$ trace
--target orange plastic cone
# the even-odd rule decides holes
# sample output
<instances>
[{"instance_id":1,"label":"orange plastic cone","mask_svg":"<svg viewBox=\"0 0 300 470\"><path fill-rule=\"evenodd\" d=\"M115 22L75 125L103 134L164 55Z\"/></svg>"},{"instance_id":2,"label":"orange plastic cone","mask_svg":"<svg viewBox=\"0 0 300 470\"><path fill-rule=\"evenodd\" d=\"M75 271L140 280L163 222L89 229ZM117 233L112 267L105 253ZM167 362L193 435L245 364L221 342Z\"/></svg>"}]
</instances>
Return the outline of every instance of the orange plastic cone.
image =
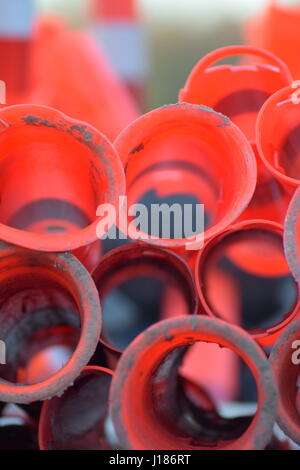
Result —
<instances>
[{"instance_id":1,"label":"orange plastic cone","mask_svg":"<svg viewBox=\"0 0 300 470\"><path fill-rule=\"evenodd\" d=\"M278 0L272 0L269 4L261 13L250 20L246 25L244 34L247 43L257 47L262 47L272 52L286 62L295 78L300 77L300 67L299 56L300 38L299 34L300 22L300 5L288 5L284 4Z\"/></svg>"},{"instance_id":2,"label":"orange plastic cone","mask_svg":"<svg viewBox=\"0 0 300 470\"><path fill-rule=\"evenodd\" d=\"M211 51L198 62L190 74L183 90L180 91L179 100L194 104L207 105L229 117L245 134L252 144L255 140L255 125L257 114L266 99L276 91L292 82L292 77L286 65L279 59L267 51L247 46L229 46ZM259 60L263 58L268 64L259 63L254 66L244 65L227 65L211 66L221 60L239 55L253 56Z\"/></svg>"},{"instance_id":3,"label":"orange plastic cone","mask_svg":"<svg viewBox=\"0 0 300 470\"><path fill-rule=\"evenodd\" d=\"M291 86L283 88L272 95L265 103L258 116L256 129L257 135L256 134L257 148L260 156L264 164L273 175L289 193L291 197L296 189L300 184L299 167L299 157L300 147L299 142L300 130L300 122L299 107L300 103L299 92L299 82L295 81Z\"/></svg>"},{"instance_id":4,"label":"orange plastic cone","mask_svg":"<svg viewBox=\"0 0 300 470\"><path fill-rule=\"evenodd\" d=\"M198 62L190 74L184 88L179 95L179 100L195 104L204 104L228 116L245 133L256 154L255 131L255 126L258 113L265 101L276 91L292 82L292 77L286 65L279 59L267 51L247 46L230 46L217 49L208 54ZM269 218L282 224L288 203L278 186L258 157L258 182L256 191L248 209L241 215L241 219L258 218ZM255 57L255 65L222 65L210 67L215 63L223 59L239 55ZM262 59L268 63L260 63Z\"/></svg>"},{"instance_id":5,"label":"orange plastic cone","mask_svg":"<svg viewBox=\"0 0 300 470\"><path fill-rule=\"evenodd\" d=\"M146 232L146 228L136 230L134 234L130 234L131 238L146 240L150 243L170 248L186 256L188 251L193 252L198 244L198 235L203 233L206 240L221 231L237 218L252 198L256 183L256 161L251 146L241 131L225 116L205 106L197 106L185 103L160 107L144 115L135 121L118 136L115 145L125 168L127 188L128 205L139 203L146 194L154 194L159 201L166 197L173 197L178 194L192 196L194 200L205 205L206 227L197 233L181 238L172 238L167 234Z\"/></svg>"}]
</instances>

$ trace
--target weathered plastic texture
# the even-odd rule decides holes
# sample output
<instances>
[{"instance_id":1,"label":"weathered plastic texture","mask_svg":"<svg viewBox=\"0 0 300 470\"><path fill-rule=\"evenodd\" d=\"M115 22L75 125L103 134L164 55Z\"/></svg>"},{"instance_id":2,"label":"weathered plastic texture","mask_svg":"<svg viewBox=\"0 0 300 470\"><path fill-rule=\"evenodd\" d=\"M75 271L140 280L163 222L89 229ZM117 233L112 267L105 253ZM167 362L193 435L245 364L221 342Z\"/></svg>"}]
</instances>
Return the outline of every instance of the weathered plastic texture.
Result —
<instances>
[{"instance_id":1,"label":"weathered plastic texture","mask_svg":"<svg viewBox=\"0 0 300 470\"><path fill-rule=\"evenodd\" d=\"M43 404L39 426L39 444L41 450L106 450L111 448L106 435L106 427L108 416L108 405L109 391L112 378L112 372L108 369L100 367L89 367L84 368L72 387L67 390L61 397L54 397Z\"/></svg>"},{"instance_id":2,"label":"weathered plastic texture","mask_svg":"<svg viewBox=\"0 0 300 470\"><path fill-rule=\"evenodd\" d=\"M41 18L36 26L32 44L32 93L27 100L32 103L47 105L54 107L68 114L74 118L87 122L102 132L111 140L115 139L121 130L139 115L136 103L125 86L118 77L110 65L107 59L99 47L88 33L69 30L59 19Z\"/></svg>"},{"instance_id":3,"label":"weathered plastic texture","mask_svg":"<svg viewBox=\"0 0 300 470\"><path fill-rule=\"evenodd\" d=\"M240 45L236 46L229 46L214 50L200 60L189 75L184 89L180 91L179 100L196 104L206 105L226 115L244 132L252 146L255 153L257 155L255 139L255 126L258 113L265 101L276 91L292 83L292 77L286 65L278 58L267 51L247 46ZM283 223L284 216L288 203L288 197L257 156L258 172L256 191L249 205L239 218L240 220L255 219L259 218L272 220ZM210 67L220 60L242 55L253 59L253 64L221 65ZM260 59L264 59L266 63L261 63Z\"/></svg>"},{"instance_id":4,"label":"weathered plastic texture","mask_svg":"<svg viewBox=\"0 0 300 470\"><path fill-rule=\"evenodd\" d=\"M276 343L270 355L270 361L274 371L279 394L279 404L278 423L287 436L300 445L300 391L299 387L300 369L300 319L297 319L285 330Z\"/></svg>"},{"instance_id":5,"label":"weathered plastic texture","mask_svg":"<svg viewBox=\"0 0 300 470\"><path fill-rule=\"evenodd\" d=\"M214 50L201 59L196 65L190 74L184 87L179 96L179 101L196 104L207 105L229 117L234 123L238 125L248 138L251 144L255 144L255 125L257 114L266 99L279 89L292 83L292 77L286 65L277 57L267 51L248 46L239 45L237 46L229 46ZM223 59L241 55L252 56L265 59L268 63L260 63L253 65L225 65L211 66Z\"/></svg>"},{"instance_id":6,"label":"weathered plastic texture","mask_svg":"<svg viewBox=\"0 0 300 470\"><path fill-rule=\"evenodd\" d=\"M121 358L113 378L110 397L112 419L120 443L126 449L178 450L205 449L264 449L271 439L273 427L277 412L277 393L271 368L263 351L248 334L238 327L229 325L220 320L198 316L196 317L179 317L163 321L148 329L132 342ZM208 416L199 409L192 407L186 399L177 400L178 392L177 371L187 347L197 341L211 342L232 349L243 359L250 369L255 379L258 392L258 407L254 418L238 418L234 420L218 421L217 417ZM197 420L200 426L196 425Z\"/></svg>"},{"instance_id":7,"label":"weathered plastic texture","mask_svg":"<svg viewBox=\"0 0 300 470\"><path fill-rule=\"evenodd\" d=\"M125 184L124 173L120 160L113 147L104 136L94 128L82 122L74 120L49 107L33 105L17 105L0 108L0 183L1 187L0 226L2 240L28 248L43 251L73 251L88 269L92 269L99 260L101 253L96 230L99 219L96 215L97 207L104 202L118 207L119 197L125 193Z\"/></svg>"},{"instance_id":8,"label":"weathered plastic texture","mask_svg":"<svg viewBox=\"0 0 300 470\"><path fill-rule=\"evenodd\" d=\"M256 128L256 137L257 147L261 160L267 168L291 196L300 183L299 174L299 154L300 148L299 144L300 128L299 105L300 107L299 90L298 86L291 85L276 92L265 102L260 111L257 119Z\"/></svg>"},{"instance_id":9,"label":"weathered plastic texture","mask_svg":"<svg viewBox=\"0 0 300 470\"><path fill-rule=\"evenodd\" d=\"M198 314L198 297L194 284L193 275L186 263L180 257L168 250L151 245L147 245L144 243L136 242L113 250L103 256L92 274L93 279L98 290L99 297L103 303L113 290L118 288L121 284L140 277L153 278L163 283L164 293L160 303L160 310L158 314L159 319L168 318L172 316L181 315ZM106 353L110 368L115 368L122 351L116 347L109 338L105 336L105 327L102 334L101 341ZM125 315L124 321L124 325L127 325L128 320Z\"/></svg>"},{"instance_id":10,"label":"weathered plastic texture","mask_svg":"<svg viewBox=\"0 0 300 470\"><path fill-rule=\"evenodd\" d=\"M275 222L258 220L240 222L228 227L222 232L207 242L203 249L198 254L195 271L195 280L201 304L210 317L217 317L227 320L225 316L216 303L216 295L217 284L213 285L215 260L225 255L237 266L245 272L255 276L274 278L291 274L289 267L284 256L283 243L283 227ZM283 318L268 328L260 328L249 332L254 339L261 345L267 347L272 346L284 329L296 318L300 316L300 307L299 288L295 286L297 294L296 300L290 311L285 314ZM227 319L232 322L233 317ZM234 322L239 321L239 316Z\"/></svg>"},{"instance_id":11,"label":"weathered plastic texture","mask_svg":"<svg viewBox=\"0 0 300 470\"><path fill-rule=\"evenodd\" d=\"M282 59L288 66L296 80L300 75L299 53L300 41L299 37L300 19L300 10L299 5L288 4L281 0L270 0L265 8L247 22L244 31L244 36L247 43L257 47L261 47L270 51Z\"/></svg>"},{"instance_id":12,"label":"weathered plastic texture","mask_svg":"<svg viewBox=\"0 0 300 470\"><path fill-rule=\"evenodd\" d=\"M236 219L248 205L254 193L257 173L256 162L251 146L241 131L225 116L207 107L182 103L159 108L144 115L127 127L114 142L124 166L127 186L128 206L139 202L146 193L153 192L160 198L172 197L180 193L191 196L200 203L204 204L207 221L203 238L208 239L223 229ZM137 239L146 239L150 243L173 249L185 255L197 245L197 234L188 238L160 238L154 235L149 236L137 229L133 237Z\"/></svg>"},{"instance_id":13,"label":"weathered plastic texture","mask_svg":"<svg viewBox=\"0 0 300 470\"><path fill-rule=\"evenodd\" d=\"M0 394L0 401L11 403L29 403L40 400L45 400L62 393L71 385L89 361L95 350L101 333L102 316L96 288L88 272L71 253L42 253L17 247L0 242L0 292L1 296L0 323L0 337L6 344L5 365L1 365ZM61 367L53 368L45 353L48 349L60 345L68 349L68 361Z\"/></svg>"}]
</instances>

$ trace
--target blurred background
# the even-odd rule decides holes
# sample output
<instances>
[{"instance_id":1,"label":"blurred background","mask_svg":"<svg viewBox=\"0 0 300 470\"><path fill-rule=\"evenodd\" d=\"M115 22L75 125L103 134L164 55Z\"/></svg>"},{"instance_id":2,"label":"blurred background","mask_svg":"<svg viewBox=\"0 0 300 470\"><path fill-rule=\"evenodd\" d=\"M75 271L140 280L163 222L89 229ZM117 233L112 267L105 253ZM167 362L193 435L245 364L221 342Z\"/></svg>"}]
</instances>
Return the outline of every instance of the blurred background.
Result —
<instances>
[{"instance_id":1,"label":"blurred background","mask_svg":"<svg viewBox=\"0 0 300 470\"><path fill-rule=\"evenodd\" d=\"M299 31L300 17L296 14L290 42L284 42L283 51L275 50L282 44L267 44L264 34L264 16L273 2L268 0L64 0L0 0L0 79L5 81L7 88L7 104L27 102L52 106L75 118L91 123L113 141L122 129L141 113L166 104L177 102L179 90L183 87L193 67L207 52L222 46L244 43L266 46L287 60L286 54L292 52L297 56L299 47L292 34ZM258 292L261 286L261 298L255 298L256 304L251 303L252 293L248 278L242 282L247 296L244 300L246 310L243 326L254 327L245 321L250 310L251 320L268 315L268 309L281 314L291 307L285 303L294 296L289 282L284 287L284 293L275 305L270 305L269 298L271 292L280 290L279 284L267 280L263 285L261 279L252 280L253 291ZM120 313L125 308L124 293L138 305L141 312L150 311L146 324L138 325L138 331L157 320L157 308L147 281L140 285L126 286L120 298L116 296L106 307L114 324L118 326L118 319L112 312ZM251 374L243 369L238 386L224 393L221 398L255 401L256 393ZM299 5L300 1L277 1L283 5ZM224 366L220 378L224 383L229 374ZM298 60L292 61L294 78L297 74ZM275 37L288 40L287 35L283 37L276 31ZM214 388L220 388L220 380ZM152 288L159 292L160 286ZM105 251L114 247L110 244Z\"/></svg>"},{"instance_id":2,"label":"blurred background","mask_svg":"<svg viewBox=\"0 0 300 470\"><path fill-rule=\"evenodd\" d=\"M139 16L139 20L144 29L149 53L149 66L147 70L147 84L144 108L146 110L177 101L178 90L182 87L191 69L201 56L214 48L243 42L243 35L242 28L247 19L261 10L267 5L269 0L197 0L135 0ZM85 27L89 21L89 0L84 0L36 0L37 12L44 13L59 14L65 18L75 27Z\"/></svg>"}]
</instances>

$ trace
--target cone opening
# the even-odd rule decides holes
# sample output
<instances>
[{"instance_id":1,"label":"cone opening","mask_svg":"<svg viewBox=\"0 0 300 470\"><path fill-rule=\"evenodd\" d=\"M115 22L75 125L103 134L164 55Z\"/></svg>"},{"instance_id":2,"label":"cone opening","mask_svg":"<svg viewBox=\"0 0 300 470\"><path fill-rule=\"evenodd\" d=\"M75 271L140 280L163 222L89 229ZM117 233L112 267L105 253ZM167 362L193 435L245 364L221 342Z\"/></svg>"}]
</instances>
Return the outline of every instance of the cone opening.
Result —
<instances>
[{"instance_id":1,"label":"cone opening","mask_svg":"<svg viewBox=\"0 0 300 470\"><path fill-rule=\"evenodd\" d=\"M163 327L163 322L150 330L148 335L142 336L131 345L119 363L113 383L111 396L113 421L121 442L130 448L143 449L222 449L245 449L262 448L267 444L272 432L272 423L275 417L275 408L274 387L268 381L265 367L261 369L264 359L255 357L258 349L247 348L246 344L249 340L236 337L233 331L222 334L223 322L219 324L218 332L203 325L197 328L196 322L190 321L191 329L187 326L189 322L184 323L178 319L173 324L168 320ZM255 416L229 423L225 422L224 435L218 434L218 424L210 422L211 435L201 420L201 409L190 420L187 412L188 408L186 401L178 400L177 372L187 347L198 342L215 343L232 350L246 363L253 375L257 386L258 398L258 408ZM263 408L264 400L269 401L268 418ZM231 431L225 431L227 425L232 425ZM198 357L199 368L204 358ZM122 397L117 396L122 385ZM255 432L259 434L259 438L254 439ZM269 396L265 395L270 385ZM199 324L206 321L199 319ZM228 440L223 436L227 434Z\"/></svg>"},{"instance_id":2,"label":"cone opening","mask_svg":"<svg viewBox=\"0 0 300 470\"><path fill-rule=\"evenodd\" d=\"M74 352L79 341L81 324L80 315L76 301L72 294L72 289L68 288L62 272L53 270L51 262L38 264L30 256L26 257L22 256L11 256L4 264L2 260L3 269L0 281L0 290L3 300L1 305L0 320L1 337L5 340L7 354L6 364L1 367L1 377L10 383L28 385L36 384L46 380L64 367Z\"/></svg>"},{"instance_id":3,"label":"cone opening","mask_svg":"<svg viewBox=\"0 0 300 470\"><path fill-rule=\"evenodd\" d=\"M300 129L299 106L296 102L298 94L298 90L290 87L279 91L267 100L260 112L257 122L257 139L258 149L261 157L277 179L290 187L294 187L300 183Z\"/></svg>"},{"instance_id":4,"label":"cone opening","mask_svg":"<svg viewBox=\"0 0 300 470\"><path fill-rule=\"evenodd\" d=\"M298 287L291 273L285 258L283 246L283 229L277 224L258 222L252 223L243 223L242 228L238 225L231 230L222 234L208 244L198 259L196 271L198 291L203 302L210 314L243 327L260 341L272 344L284 326L294 318L297 312L299 304L299 296ZM222 285L226 287L222 293Z\"/></svg>"},{"instance_id":5,"label":"cone opening","mask_svg":"<svg viewBox=\"0 0 300 470\"><path fill-rule=\"evenodd\" d=\"M43 254L2 244L0 262L1 266L0 289L2 300L0 311L0 336L6 347L5 365L1 366L0 393L1 400L18 403L29 403L33 401L47 399L67 388L86 364L95 350L101 332L101 312L94 285L87 272L71 254Z\"/></svg>"},{"instance_id":6,"label":"cone opening","mask_svg":"<svg viewBox=\"0 0 300 470\"><path fill-rule=\"evenodd\" d=\"M2 226L3 238L7 241L31 248L49 251L63 251L77 248L97 239L96 228L98 219L96 213L98 206L104 203L115 204L119 193L123 195L124 187L123 173L120 162L111 145L96 130L78 122L70 120L58 112L46 107L32 107L24 105L2 109L2 131L0 135L1 154L0 161L0 188L1 192L0 211L0 222ZM29 115L29 111L37 113Z\"/></svg>"}]
</instances>

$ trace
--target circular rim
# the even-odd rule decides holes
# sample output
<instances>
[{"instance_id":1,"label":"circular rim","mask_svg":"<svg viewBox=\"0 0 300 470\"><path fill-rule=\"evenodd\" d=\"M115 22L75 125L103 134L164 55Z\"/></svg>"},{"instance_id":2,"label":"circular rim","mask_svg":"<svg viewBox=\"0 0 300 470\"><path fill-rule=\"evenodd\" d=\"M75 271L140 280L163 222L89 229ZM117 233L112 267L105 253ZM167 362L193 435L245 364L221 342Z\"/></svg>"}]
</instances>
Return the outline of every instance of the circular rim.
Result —
<instances>
[{"instance_id":1,"label":"circular rim","mask_svg":"<svg viewBox=\"0 0 300 470\"><path fill-rule=\"evenodd\" d=\"M110 395L111 413L115 429L121 445L126 449L137 449L138 436L130 437L123 421L124 410L126 407L128 398L124 392L126 384L133 372L141 374L142 370L140 365L147 352L149 361L149 352L154 345L160 344L162 361L175 347L171 345L172 339L176 338L176 347L186 344L190 344L192 338L200 340L204 336L204 341L208 342L208 337L217 338L222 344L227 345L243 358L255 377L258 390L258 408L255 417L246 432L235 441L236 445L240 439L240 448L245 450L250 449L263 449L268 443L271 438L277 410L277 394L272 371L264 352L247 333L238 327L230 325L220 320L200 316L196 317L180 317L160 322L147 330L132 342L124 353L119 362L112 382ZM137 387L134 400L136 400L141 387ZM142 444L138 446L141 450L146 447ZM133 424L133 433L137 431ZM157 362L151 367L157 366Z\"/></svg>"},{"instance_id":2,"label":"circular rim","mask_svg":"<svg viewBox=\"0 0 300 470\"><path fill-rule=\"evenodd\" d=\"M137 260L159 258L163 259L171 266L172 270L178 270L176 271L186 279L186 286L189 290L191 300L190 302L193 308L190 314L195 316L198 312L199 306L199 298L194 283L192 272L187 263L177 254L168 250L144 243L140 242L133 242L127 245L115 248L102 257L99 263L91 274L96 287L98 291L99 280L105 281L109 276L109 273L112 267L118 266L119 261L123 260L124 256L130 256L130 259ZM111 360L115 367L119 359L123 352L116 347L112 345L101 336L100 341L108 355L108 361Z\"/></svg>"},{"instance_id":3,"label":"circular rim","mask_svg":"<svg viewBox=\"0 0 300 470\"><path fill-rule=\"evenodd\" d=\"M103 134L95 128L90 125L78 120L74 120L63 113L48 106L36 105L15 105L0 109L0 133L5 131L8 127L17 126L31 126L38 127L53 128L59 132L66 133L89 148L97 159L101 160L105 169L106 176L109 181L109 191L106 195L106 199L105 203L110 203L118 208L119 196L125 195L125 179L123 167L116 151L113 146ZM96 230L100 217L96 217L95 211L95 219L93 223L75 233L70 233L66 235L56 235L54 236L36 233L18 229L0 223L0 228L1 238L7 242L23 247L40 251L56 251L58 252L69 251L88 245L98 239Z\"/></svg>"},{"instance_id":4,"label":"circular rim","mask_svg":"<svg viewBox=\"0 0 300 470\"><path fill-rule=\"evenodd\" d=\"M283 236L284 231L283 226L278 223L272 221L256 219L258 220L250 220L239 222L226 228L225 230L208 241L202 250L198 253L196 261L194 274L196 287L201 304L208 316L225 320L212 310L207 301L204 293L203 284L199 273L203 270L203 267L210 252L214 247L224 239L234 233L245 230L258 228ZM294 319L300 315L300 300L299 285L298 287L298 299L288 316L272 327L266 328L258 328L259 333L249 330L244 330L262 346L272 346L278 338L282 332Z\"/></svg>"},{"instance_id":5,"label":"circular rim","mask_svg":"<svg viewBox=\"0 0 300 470\"><path fill-rule=\"evenodd\" d=\"M282 352L282 348L286 349L288 344L295 338L300 339L300 319L297 319L286 329L275 344L271 352L269 359L273 369L278 386L279 401L278 424L287 436L300 445L300 427L288 413L284 407L280 385L280 373L283 367L285 367L285 356ZM300 370L299 366L298 364L299 372Z\"/></svg>"},{"instance_id":6,"label":"circular rim","mask_svg":"<svg viewBox=\"0 0 300 470\"><path fill-rule=\"evenodd\" d=\"M47 379L35 384L30 385L14 384L5 380L0 377L0 400L9 403L19 403L24 404L39 401L47 400L56 395L62 394L73 382L87 364L95 351L99 338L101 332L102 320L101 308L96 288L89 273L71 253L50 254L46 253L32 252L0 242L0 255L7 257L19 253L23 256L27 254L40 258L48 259L50 264L57 270L61 270L65 276L66 273L73 283L72 290L76 296L77 304L81 319L80 337L76 348L69 360L60 370Z\"/></svg>"},{"instance_id":7,"label":"circular rim","mask_svg":"<svg viewBox=\"0 0 300 470\"><path fill-rule=\"evenodd\" d=\"M38 433L38 438L40 450L49 450L47 444L47 430L50 421L52 425L53 418L53 402L54 404L62 397L55 397L50 400L45 401L42 406L39 422ZM75 385L79 380L88 375L100 375L105 374L110 375L112 378L114 374L110 369L104 367L96 366L86 366L81 372L79 376L75 379Z\"/></svg>"},{"instance_id":8,"label":"circular rim","mask_svg":"<svg viewBox=\"0 0 300 470\"><path fill-rule=\"evenodd\" d=\"M210 238L233 222L245 210L252 198L256 187L257 171L256 157L250 144L240 129L226 116L206 106L186 103L178 103L164 106L144 114L124 129L117 138L114 143L125 169L125 180L127 168L131 158L138 152L145 133L144 129L148 130L152 128L152 119L156 118L156 124L168 121L171 123L176 122L176 119L193 120L201 119L205 118L210 125L220 132L225 133L228 140L234 142L235 146L240 149L240 153L244 161L243 177L244 176L243 186L240 190L238 197L231 210L227 212L221 220L206 230L202 232L204 239ZM146 240L148 243L168 248L184 247L188 250L199 249L199 242L195 241L196 235L192 240L188 238L176 239L164 239L152 236L136 229L136 240ZM131 141L136 141L133 145Z\"/></svg>"},{"instance_id":9,"label":"circular rim","mask_svg":"<svg viewBox=\"0 0 300 470\"><path fill-rule=\"evenodd\" d=\"M275 107L279 103L285 101L291 101L291 94L295 93L296 89L291 85L277 91L267 99L259 111L256 123L256 143L258 154L260 158L263 163L275 178L282 184L289 187L289 188L294 189L300 185L300 180L285 175L276 169L269 161L265 156L262 147L262 141L264 133L262 131L262 126L264 122L265 114L269 108Z\"/></svg>"}]
</instances>

